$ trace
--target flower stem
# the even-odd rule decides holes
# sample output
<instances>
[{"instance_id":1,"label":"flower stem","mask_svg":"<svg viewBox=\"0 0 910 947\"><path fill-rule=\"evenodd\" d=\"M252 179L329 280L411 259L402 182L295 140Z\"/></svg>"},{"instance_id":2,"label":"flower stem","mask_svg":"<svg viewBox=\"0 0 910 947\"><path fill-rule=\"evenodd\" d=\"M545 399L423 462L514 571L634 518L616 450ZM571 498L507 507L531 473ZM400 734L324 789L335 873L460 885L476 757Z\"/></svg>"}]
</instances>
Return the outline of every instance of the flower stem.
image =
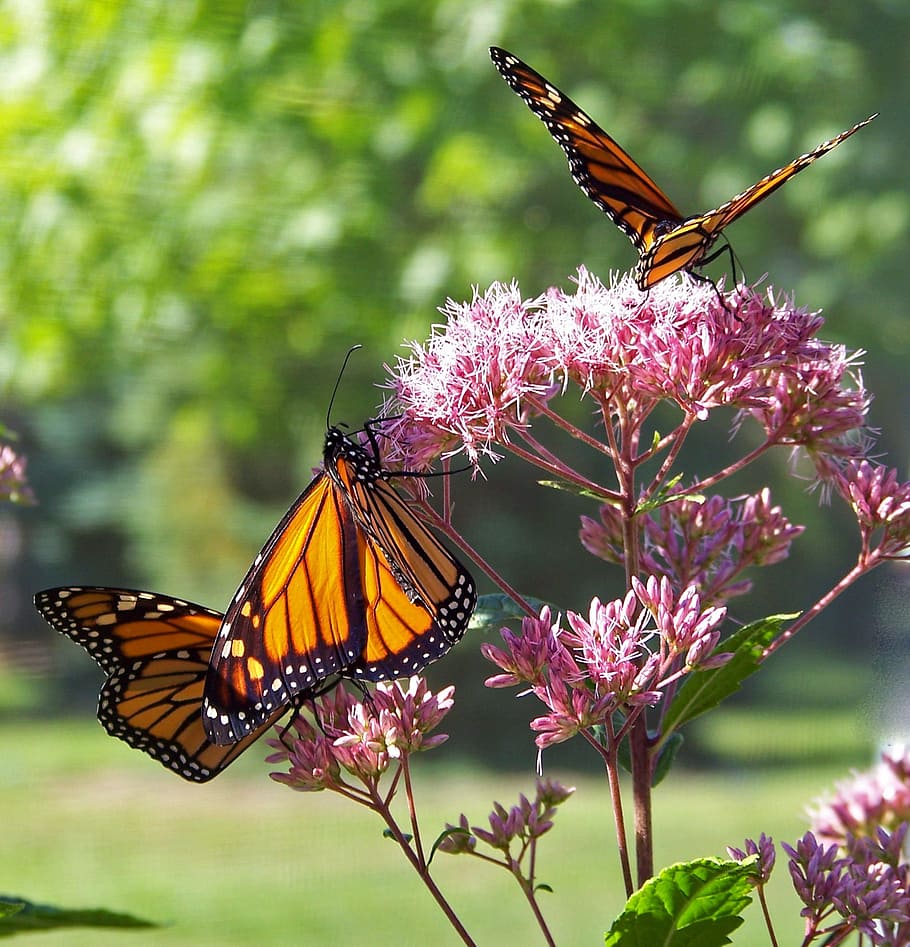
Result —
<instances>
[{"instance_id":1,"label":"flower stem","mask_svg":"<svg viewBox=\"0 0 910 947\"><path fill-rule=\"evenodd\" d=\"M759 899L766 924L769 936L771 947L778 947L778 942L776 938L765 894L765 886L761 884L758 888Z\"/></svg>"},{"instance_id":2,"label":"flower stem","mask_svg":"<svg viewBox=\"0 0 910 947\"><path fill-rule=\"evenodd\" d=\"M634 884L632 876L626 835L616 749L618 745L618 739L612 732L612 727L608 720L606 727L608 731L606 748L586 731L581 733L602 757L608 781L614 818L614 826L627 898L634 892Z\"/></svg>"},{"instance_id":3,"label":"flower stem","mask_svg":"<svg viewBox=\"0 0 910 947\"><path fill-rule=\"evenodd\" d=\"M551 947L556 947L556 943L550 931L534 894L533 884L529 881L525 881L519 876L518 878L520 886L536 919L547 944Z\"/></svg>"},{"instance_id":4,"label":"flower stem","mask_svg":"<svg viewBox=\"0 0 910 947\"><path fill-rule=\"evenodd\" d=\"M373 798L373 807L382 817L395 840L447 918L461 938L464 944L476 947L475 943L468 933L432 878L428 869L411 846L394 819L391 812L378 795Z\"/></svg>"},{"instance_id":5,"label":"flower stem","mask_svg":"<svg viewBox=\"0 0 910 947\"><path fill-rule=\"evenodd\" d=\"M437 529L448 538L460 549L507 595L529 616L537 615L537 610L532 607L517 590L513 588L473 546L447 522L440 515L428 502L421 502L421 510Z\"/></svg>"},{"instance_id":6,"label":"flower stem","mask_svg":"<svg viewBox=\"0 0 910 947\"><path fill-rule=\"evenodd\" d=\"M762 656L762 662L777 650L807 624L865 573L869 571L882 561L873 555L860 561L842 577L843 578L809 609L805 612L784 632L765 649Z\"/></svg>"},{"instance_id":7,"label":"flower stem","mask_svg":"<svg viewBox=\"0 0 910 947\"><path fill-rule=\"evenodd\" d=\"M552 476L563 479L588 492L599 499L611 502L615 502L620 498L616 493L582 476L564 465L551 462L539 454L528 451L511 442L508 446L508 450L527 462L542 469ZM536 443L533 438L524 437L526 440L536 448Z\"/></svg>"}]
</instances>

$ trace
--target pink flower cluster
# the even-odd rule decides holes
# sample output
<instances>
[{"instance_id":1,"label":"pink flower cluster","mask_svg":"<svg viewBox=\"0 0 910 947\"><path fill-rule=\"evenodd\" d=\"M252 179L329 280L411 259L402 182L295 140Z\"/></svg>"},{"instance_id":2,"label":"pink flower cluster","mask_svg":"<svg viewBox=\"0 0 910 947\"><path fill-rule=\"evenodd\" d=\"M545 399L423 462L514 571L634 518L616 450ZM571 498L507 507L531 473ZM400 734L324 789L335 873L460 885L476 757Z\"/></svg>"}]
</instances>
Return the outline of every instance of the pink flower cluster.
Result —
<instances>
[{"instance_id":1,"label":"pink flower cluster","mask_svg":"<svg viewBox=\"0 0 910 947\"><path fill-rule=\"evenodd\" d=\"M893 947L907 944L910 935L910 873L901 853L908 826L905 822L896 832L890 833L880 828L873 837L848 838L845 855L836 844L825 846L809 831L793 846L781 844L790 857L788 866L795 890L804 904L801 915L806 918L807 934L830 937L829 943L840 943L846 934L854 931L868 938L871 944Z\"/></svg>"},{"instance_id":2,"label":"pink flower cluster","mask_svg":"<svg viewBox=\"0 0 910 947\"><path fill-rule=\"evenodd\" d=\"M731 657L727 654L714 654L726 610L721 607L702 608L698 591L691 586L677 597L668 579L651 576L645 583L633 577L631 591L623 598L605 604L594 598L587 617L569 611L567 618L569 629L563 629L545 605L538 617L524 618L520 635L502 628L505 650L486 643L480 647L485 657L504 671L487 679L487 687L504 687L524 684L547 707L548 713L532 721L538 747L543 748L581 734L589 736L592 727L608 724L616 710L625 713L628 726L635 710L657 704L666 688L692 669L720 666Z\"/></svg>"},{"instance_id":3,"label":"pink flower cluster","mask_svg":"<svg viewBox=\"0 0 910 947\"><path fill-rule=\"evenodd\" d=\"M835 487L854 510L859 524L864 550L870 547L873 534L878 530L882 531L877 552L880 557L895 557L904 554L910 542L910 483L900 483L896 471L863 459L850 461L834 478Z\"/></svg>"},{"instance_id":4,"label":"pink flower cluster","mask_svg":"<svg viewBox=\"0 0 910 947\"><path fill-rule=\"evenodd\" d=\"M795 891L804 905L801 914L806 920L805 946L817 938L828 944L840 944L852 931L868 938L870 943L884 947L905 947L910 941L910 869L902 854L909 824L904 822L892 833L878 826L870 835L858 836L847 834L840 843L825 844L810 830L792 846L781 843L789 858L788 868ZM747 838L744 849L728 848L729 857L741 862L757 855L753 880L760 889L768 883L775 861L775 849L771 839L762 834L758 842Z\"/></svg>"},{"instance_id":5,"label":"pink flower cluster","mask_svg":"<svg viewBox=\"0 0 910 947\"><path fill-rule=\"evenodd\" d=\"M446 734L429 735L452 707L454 687L446 687L434 695L423 678L413 678L379 683L366 700L360 701L340 686L313 702L310 712L316 725L300 710L293 722L294 735L288 744L288 732L280 733L279 739L267 741L277 751L266 759L271 763L288 763L288 771L272 773L272 778L298 791L349 790L344 773L372 788L393 762L417 751L431 749L448 739Z\"/></svg>"},{"instance_id":6,"label":"pink flower cluster","mask_svg":"<svg viewBox=\"0 0 910 947\"><path fill-rule=\"evenodd\" d=\"M482 454L497 456L493 444L508 445L511 432L526 429L531 417L571 382L605 408L605 414L623 413L630 429L638 427L659 401L670 400L688 417L704 420L715 407L738 407L740 422L750 415L758 420L771 443L804 444L816 455L859 456L862 451L862 432L869 399L844 349L813 338L823 323L819 316L743 287L728 295L726 309L712 287L686 279L664 281L643 295L627 275L607 286L580 267L573 293L554 288L536 299L523 299L516 284L494 284L465 304L451 301L441 310L446 319L426 344L413 343L410 357L398 361L389 383L395 397L388 413L400 415L402 466L418 468L439 455L464 450L474 465Z\"/></svg>"},{"instance_id":7,"label":"pink flower cluster","mask_svg":"<svg viewBox=\"0 0 910 947\"><path fill-rule=\"evenodd\" d=\"M669 501L637 519L642 531L640 553L643 572L668 576L676 587L698 586L703 602L720 603L748 592L753 584L742 575L749 566L766 566L787 558L792 540L803 532L803 527L791 524L778 506L772 505L769 490L765 488L755 495L730 500L716 495L708 498L684 497ZM602 504L599 513L599 521L587 516L581 518L580 541L589 552L612 563L624 565L622 516L613 504Z\"/></svg>"},{"instance_id":8,"label":"pink flower cluster","mask_svg":"<svg viewBox=\"0 0 910 947\"><path fill-rule=\"evenodd\" d=\"M452 854L475 852L478 840L508 856L520 859L522 853L511 853L512 844L517 840L523 848L549 831L553 826L553 820L557 807L567 800L574 791L553 780L538 778L534 800L530 800L522 793L519 797L519 803L508 810L497 802L488 818L489 828L471 827L465 814L461 814L458 825L447 824L447 835L439 845L439 850Z\"/></svg>"},{"instance_id":9,"label":"pink flower cluster","mask_svg":"<svg viewBox=\"0 0 910 947\"><path fill-rule=\"evenodd\" d=\"M835 792L826 798L818 800L810 812L812 828L818 838L842 847L846 845L848 837L874 836L880 826L891 831L910 820L910 747L898 746L883 753L879 764L869 771L853 773L850 779L837 783Z\"/></svg>"}]
</instances>

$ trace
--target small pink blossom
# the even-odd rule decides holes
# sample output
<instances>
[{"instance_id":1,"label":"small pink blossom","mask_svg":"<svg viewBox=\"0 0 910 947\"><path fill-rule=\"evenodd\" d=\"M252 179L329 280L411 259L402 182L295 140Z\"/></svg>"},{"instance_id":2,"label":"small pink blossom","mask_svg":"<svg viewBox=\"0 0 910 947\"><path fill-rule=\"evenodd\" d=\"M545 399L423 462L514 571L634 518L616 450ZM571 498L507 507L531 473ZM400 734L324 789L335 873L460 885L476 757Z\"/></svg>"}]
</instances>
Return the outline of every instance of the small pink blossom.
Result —
<instances>
[{"instance_id":1,"label":"small pink blossom","mask_svg":"<svg viewBox=\"0 0 910 947\"><path fill-rule=\"evenodd\" d=\"M506 672L489 678L485 682L485 686L493 688L511 687L522 683L534 684L544 680L546 670L552 666L560 653L566 650L558 639L559 621L553 622L549 606L543 606L538 617L529 616L522 619L521 633L516 634L507 628L502 628L501 633L506 645L505 651L489 643L482 643L481 650L483 656Z\"/></svg>"},{"instance_id":2,"label":"small pink blossom","mask_svg":"<svg viewBox=\"0 0 910 947\"><path fill-rule=\"evenodd\" d=\"M436 693L431 692L425 679L416 676L408 679L378 683L373 693L374 714L378 711L379 719L383 721L387 732L395 735L392 744L396 751L414 752L434 748L449 739L446 734L427 736L442 720L454 704L454 686L448 686Z\"/></svg>"},{"instance_id":3,"label":"small pink blossom","mask_svg":"<svg viewBox=\"0 0 910 947\"><path fill-rule=\"evenodd\" d=\"M869 544L872 532L881 527L884 531L880 546L880 554L893 556L902 554L910 543L910 482L899 482L896 470L864 460L850 460L833 478L837 490L851 506L857 518L864 541Z\"/></svg>"},{"instance_id":4,"label":"small pink blossom","mask_svg":"<svg viewBox=\"0 0 910 947\"><path fill-rule=\"evenodd\" d=\"M896 838L883 831L875 839L847 840L846 853L841 854L836 843L826 846L818 841L812 832L807 832L794 848L785 843L781 845L790 857L788 865L795 890L805 906L800 913L806 918L809 933L822 932L839 944L849 932L856 932L868 938L872 944L895 947L903 943L910 924L910 901L907 866L898 862L905 829ZM837 914L843 920L831 923Z\"/></svg>"},{"instance_id":5,"label":"small pink blossom","mask_svg":"<svg viewBox=\"0 0 910 947\"><path fill-rule=\"evenodd\" d=\"M514 860L509 858L508 866L513 870L517 869L518 864L528 851L528 845L536 841L553 827L557 807L566 801L575 790L550 779L538 778L534 799L529 799L523 794L519 794L519 803L508 809L496 802L488 818L489 828L470 827L467 817L462 814L457 825L447 824L450 835L440 843L440 849L450 854L473 853L478 840L510 857L512 844L517 840L522 843L521 849Z\"/></svg>"},{"instance_id":6,"label":"small pink blossom","mask_svg":"<svg viewBox=\"0 0 910 947\"><path fill-rule=\"evenodd\" d=\"M726 615L726 607L712 607L702 610L700 597L695 586L688 586L677 598L667 577L658 578L652 575L643 583L635 576L632 580L633 588L642 605L651 612L662 640L672 657L685 655L685 666L689 668L702 667L716 667L726 662L732 655L716 655L708 659L720 639L720 626Z\"/></svg>"},{"instance_id":7,"label":"small pink blossom","mask_svg":"<svg viewBox=\"0 0 910 947\"><path fill-rule=\"evenodd\" d=\"M530 721L530 728L538 734L534 742L541 749L563 742L592 727L604 724L620 703L614 694L599 696L584 686L568 684L564 679L553 675L546 685L541 684L534 687L533 692L551 712Z\"/></svg>"},{"instance_id":8,"label":"small pink blossom","mask_svg":"<svg viewBox=\"0 0 910 947\"><path fill-rule=\"evenodd\" d=\"M332 741L323 734L317 731L299 714L294 720L293 727L298 737L293 740L290 748L285 744L289 731L279 729L280 739L266 741L278 751L266 757L268 763L288 763L288 771L271 773L271 778L297 791L312 792L340 787L340 766L333 752Z\"/></svg>"},{"instance_id":9,"label":"small pink blossom","mask_svg":"<svg viewBox=\"0 0 910 947\"><path fill-rule=\"evenodd\" d=\"M741 862L757 854L758 858L753 877L756 884L766 884L770 878L776 859L776 854L772 838L762 833L757 843L752 839L745 839L744 850L732 847L727 847L727 852L732 859Z\"/></svg>"},{"instance_id":10,"label":"small pink blossom","mask_svg":"<svg viewBox=\"0 0 910 947\"><path fill-rule=\"evenodd\" d=\"M8 444L0 443L0 500L29 505L35 502L34 495L28 483L26 471L26 458L18 453Z\"/></svg>"},{"instance_id":11,"label":"small pink blossom","mask_svg":"<svg viewBox=\"0 0 910 947\"><path fill-rule=\"evenodd\" d=\"M648 642L656 632L647 626L650 617L644 609L635 617L638 602L634 592L630 591L624 599L602 604L598 598L592 599L587 620L577 613L569 612L566 617L572 631L563 633L561 641L575 650L576 657L583 670L578 676L579 680L589 679L597 695L612 695L618 703L627 703L632 706L655 704L659 698L659 693L650 690L659 668L660 656L648 650Z\"/></svg>"}]
</instances>

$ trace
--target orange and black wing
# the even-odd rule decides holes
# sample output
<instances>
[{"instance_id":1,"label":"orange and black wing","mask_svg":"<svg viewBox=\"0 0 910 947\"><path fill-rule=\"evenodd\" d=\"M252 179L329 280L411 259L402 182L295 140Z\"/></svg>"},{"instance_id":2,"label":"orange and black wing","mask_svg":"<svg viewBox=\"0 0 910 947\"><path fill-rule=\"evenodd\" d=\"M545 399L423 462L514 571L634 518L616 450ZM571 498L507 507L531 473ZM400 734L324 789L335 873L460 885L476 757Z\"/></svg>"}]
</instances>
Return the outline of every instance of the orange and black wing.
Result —
<instances>
[{"instance_id":1,"label":"orange and black wing","mask_svg":"<svg viewBox=\"0 0 910 947\"><path fill-rule=\"evenodd\" d=\"M463 635L475 603L474 581L383 481L384 474L373 454L333 427L327 434L324 472L317 476L282 519L248 573L228 609L214 648L203 701L203 718L210 740L228 744L244 737L267 716L309 695L332 675L375 681L416 672L446 652ZM387 524L376 519L391 514Z\"/></svg>"},{"instance_id":2,"label":"orange and black wing","mask_svg":"<svg viewBox=\"0 0 910 947\"><path fill-rule=\"evenodd\" d=\"M463 635L476 605L476 588L471 574L430 531L385 479L365 480L354 477L349 463L340 460L335 467L360 527L360 569L366 602L367 642L361 658L345 671L346 676L375 681L416 673L446 653Z\"/></svg>"},{"instance_id":3,"label":"orange and black wing","mask_svg":"<svg viewBox=\"0 0 910 947\"><path fill-rule=\"evenodd\" d=\"M625 233L640 252L646 251L652 244L661 228L667 229L683 221L683 216L659 187L622 147L567 96L519 58L500 47L490 47L492 62L511 87L544 123L553 138L565 153L573 179L586 195Z\"/></svg>"},{"instance_id":4,"label":"orange and black wing","mask_svg":"<svg viewBox=\"0 0 910 947\"><path fill-rule=\"evenodd\" d=\"M636 271L636 280L641 289L646 289L678 270L698 265L724 229L756 204L763 200L794 176L877 117L873 115L767 175L755 184L714 210L689 218L672 228L659 234L649 247L642 253Z\"/></svg>"},{"instance_id":5,"label":"orange and black wing","mask_svg":"<svg viewBox=\"0 0 910 947\"><path fill-rule=\"evenodd\" d=\"M573 178L586 195L628 235L640 254L635 274L638 287L645 290L673 273L699 266L725 227L806 167L874 119L874 115L790 162L714 210L685 219L663 192L633 159L567 96L512 53L491 46L491 59L507 82L543 122L566 155Z\"/></svg>"},{"instance_id":6,"label":"orange and black wing","mask_svg":"<svg viewBox=\"0 0 910 947\"><path fill-rule=\"evenodd\" d=\"M150 592L91 587L46 589L35 596L35 607L51 626L83 647L108 675L99 697L98 718L109 733L152 757L185 779L201 783L212 779L249 747L281 714L271 715L245 739L227 748L210 743L202 726L201 706L203 686L215 637L223 615L202 606Z\"/></svg>"}]
</instances>

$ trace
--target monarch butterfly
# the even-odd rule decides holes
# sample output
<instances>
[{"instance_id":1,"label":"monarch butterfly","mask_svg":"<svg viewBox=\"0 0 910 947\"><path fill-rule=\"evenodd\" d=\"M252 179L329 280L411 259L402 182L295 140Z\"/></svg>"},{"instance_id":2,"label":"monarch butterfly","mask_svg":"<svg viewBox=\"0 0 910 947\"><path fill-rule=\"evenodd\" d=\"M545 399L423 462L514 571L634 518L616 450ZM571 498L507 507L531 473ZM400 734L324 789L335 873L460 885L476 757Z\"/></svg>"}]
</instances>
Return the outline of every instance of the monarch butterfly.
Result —
<instances>
[{"instance_id":1,"label":"monarch butterfly","mask_svg":"<svg viewBox=\"0 0 910 947\"><path fill-rule=\"evenodd\" d=\"M202 691L212 649L223 615L208 608L156 593L109 588L50 588L35 595L35 604L40 614L57 630L81 645L108 675L99 697L98 718L108 733L141 750L187 780L204 783L219 774L281 716L283 710L274 713L243 740L227 748L210 743L204 730L201 712Z\"/></svg>"},{"instance_id":2,"label":"monarch butterfly","mask_svg":"<svg viewBox=\"0 0 910 947\"><path fill-rule=\"evenodd\" d=\"M542 121L566 155L572 177L584 193L628 236L640 254L634 275L638 286L643 291L675 272L703 265L714 258L706 255L727 226L806 167L877 117L878 112L773 172L717 208L685 219L665 194L638 164L572 100L515 55L498 47L490 47L491 58L499 73Z\"/></svg>"},{"instance_id":3,"label":"monarch butterfly","mask_svg":"<svg viewBox=\"0 0 910 947\"><path fill-rule=\"evenodd\" d=\"M435 537L387 481L396 474L381 468L374 429L368 422L364 429L370 445L363 446L337 427L328 427L324 449L324 468L293 504L256 558L228 608L213 649L202 701L204 727L211 742L225 744L246 740L281 708L296 702L333 673L369 682L415 673L447 652L463 635L476 603L475 584L470 574Z\"/></svg>"}]
</instances>

